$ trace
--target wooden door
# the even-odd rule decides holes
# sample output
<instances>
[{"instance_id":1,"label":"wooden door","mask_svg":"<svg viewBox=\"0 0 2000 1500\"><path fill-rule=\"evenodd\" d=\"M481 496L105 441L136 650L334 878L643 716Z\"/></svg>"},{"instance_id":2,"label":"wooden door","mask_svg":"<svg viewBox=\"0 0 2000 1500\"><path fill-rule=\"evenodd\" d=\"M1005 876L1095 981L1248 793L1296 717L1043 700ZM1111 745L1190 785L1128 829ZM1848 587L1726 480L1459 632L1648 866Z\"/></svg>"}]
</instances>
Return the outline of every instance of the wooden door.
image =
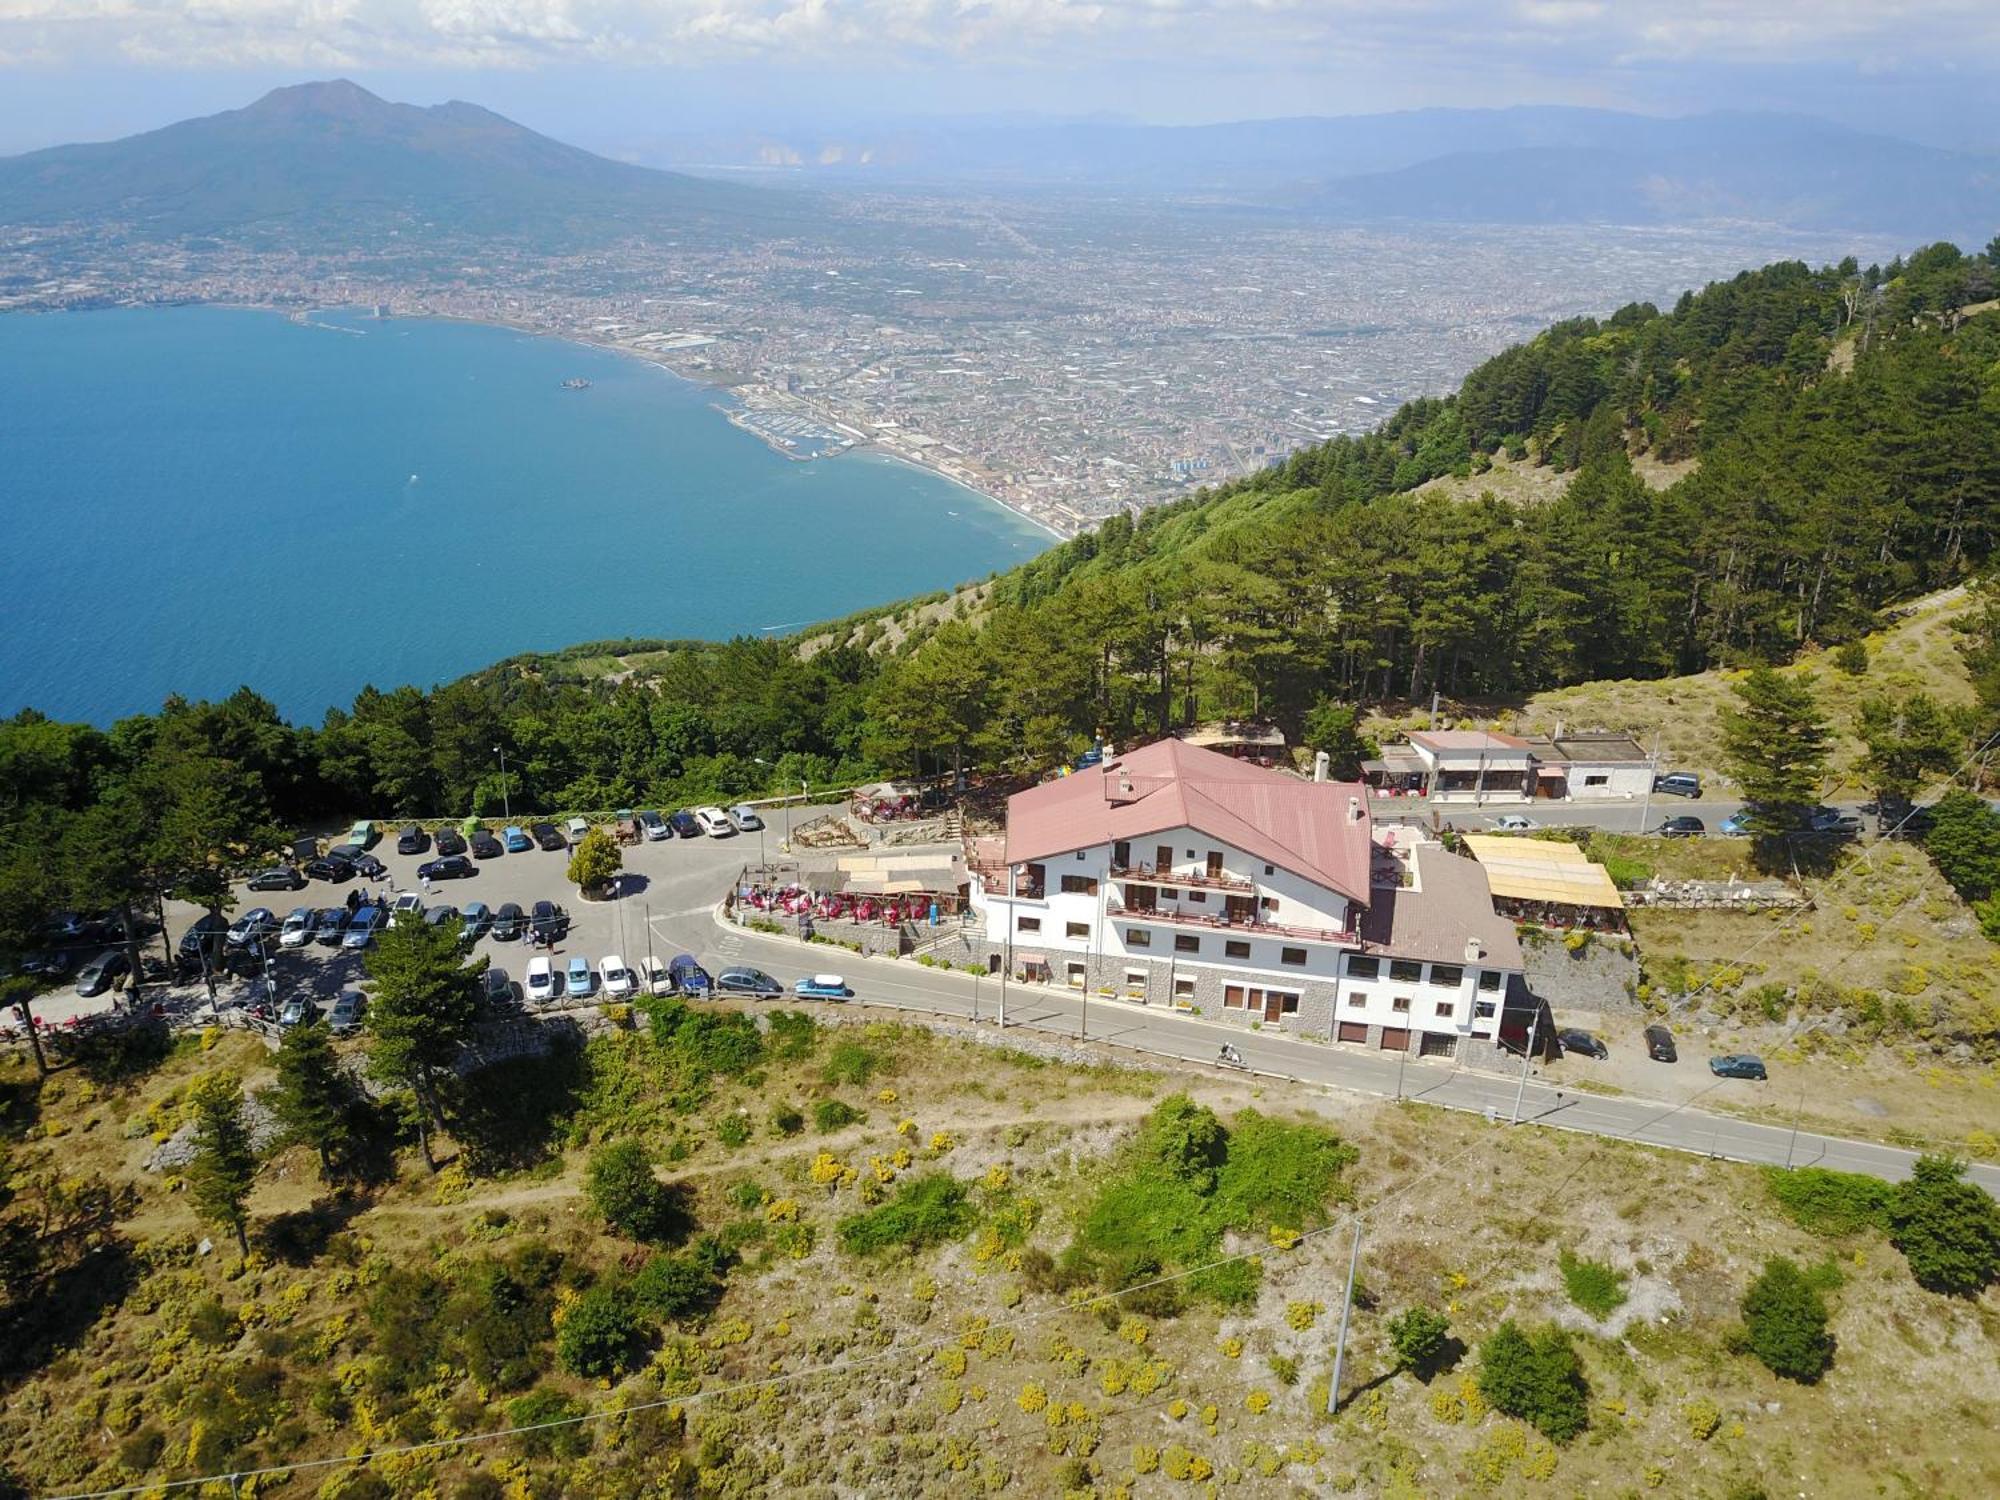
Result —
<instances>
[{"instance_id":1,"label":"wooden door","mask_svg":"<svg viewBox=\"0 0 2000 1500\"><path fill-rule=\"evenodd\" d=\"M1163 876L1169 874L1173 867L1174 859L1173 846L1156 846L1156 873Z\"/></svg>"},{"instance_id":2,"label":"wooden door","mask_svg":"<svg viewBox=\"0 0 2000 1500\"><path fill-rule=\"evenodd\" d=\"M1275 991L1264 992L1264 1008L1263 1019L1267 1022L1279 1022L1282 1014L1282 993Z\"/></svg>"},{"instance_id":3,"label":"wooden door","mask_svg":"<svg viewBox=\"0 0 2000 1500\"><path fill-rule=\"evenodd\" d=\"M1212 878L1220 878L1223 873L1223 855L1217 851L1209 851L1207 855L1206 868L1208 876Z\"/></svg>"},{"instance_id":4,"label":"wooden door","mask_svg":"<svg viewBox=\"0 0 2000 1500\"><path fill-rule=\"evenodd\" d=\"M1225 901L1225 920L1233 924L1251 923L1256 919L1256 903L1254 897L1233 895L1228 895Z\"/></svg>"}]
</instances>

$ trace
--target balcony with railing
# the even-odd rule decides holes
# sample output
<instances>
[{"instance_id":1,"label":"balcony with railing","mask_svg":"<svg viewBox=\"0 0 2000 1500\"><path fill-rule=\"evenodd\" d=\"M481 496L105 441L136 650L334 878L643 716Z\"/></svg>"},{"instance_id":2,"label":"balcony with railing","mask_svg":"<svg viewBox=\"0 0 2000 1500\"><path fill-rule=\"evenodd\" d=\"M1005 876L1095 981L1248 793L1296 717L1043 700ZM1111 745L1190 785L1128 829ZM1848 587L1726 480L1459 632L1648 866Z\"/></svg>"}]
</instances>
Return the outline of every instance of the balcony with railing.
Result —
<instances>
[{"instance_id":1,"label":"balcony with railing","mask_svg":"<svg viewBox=\"0 0 2000 1500\"><path fill-rule=\"evenodd\" d=\"M1254 883L1248 879L1220 873L1211 874L1205 871L1179 871L1141 864L1128 865L1112 865L1110 872L1111 878L1133 883L1172 888L1179 887L1213 889L1251 894L1257 892Z\"/></svg>"},{"instance_id":2,"label":"balcony with railing","mask_svg":"<svg viewBox=\"0 0 2000 1500\"><path fill-rule=\"evenodd\" d=\"M1158 924L1224 934L1342 944L1358 948L1364 946L1356 928L1324 928L1275 923L1256 919L1158 909L1125 907L1112 909L1109 914L1112 919L1144 925Z\"/></svg>"}]
</instances>

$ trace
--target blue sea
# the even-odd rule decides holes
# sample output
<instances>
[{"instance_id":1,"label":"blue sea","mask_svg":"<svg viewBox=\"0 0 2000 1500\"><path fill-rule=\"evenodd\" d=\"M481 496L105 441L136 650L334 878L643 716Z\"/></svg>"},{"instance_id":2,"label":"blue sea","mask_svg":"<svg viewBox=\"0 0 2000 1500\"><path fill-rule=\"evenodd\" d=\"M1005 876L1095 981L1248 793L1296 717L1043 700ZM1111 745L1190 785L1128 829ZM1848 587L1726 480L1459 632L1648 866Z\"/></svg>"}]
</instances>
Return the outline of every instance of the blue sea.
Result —
<instances>
[{"instance_id":1,"label":"blue sea","mask_svg":"<svg viewBox=\"0 0 2000 1500\"><path fill-rule=\"evenodd\" d=\"M787 629L1003 570L1051 545L1048 534L980 495L922 470L863 452L807 462L786 459L712 409L718 393L634 358L491 326L320 312L304 325L267 311L190 307L0 317L0 599L0 715L29 705L53 716L99 722L158 707L166 696L220 697L247 683L296 720L315 721L367 685L434 684L519 652L620 636L719 637Z\"/></svg>"}]
</instances>

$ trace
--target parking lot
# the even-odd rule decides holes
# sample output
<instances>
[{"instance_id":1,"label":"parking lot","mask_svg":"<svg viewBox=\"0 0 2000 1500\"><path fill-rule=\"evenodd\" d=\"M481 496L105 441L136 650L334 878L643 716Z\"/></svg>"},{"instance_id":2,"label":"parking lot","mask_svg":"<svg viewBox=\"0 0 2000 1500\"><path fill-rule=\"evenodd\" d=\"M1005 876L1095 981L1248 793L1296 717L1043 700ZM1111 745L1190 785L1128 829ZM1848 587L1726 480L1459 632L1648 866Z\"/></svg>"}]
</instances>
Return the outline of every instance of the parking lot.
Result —
<instances>
[{"instance_id":1,"label":"parking lot","mask_svg":"<svg viewBox=\"0 0 2000 1500\"><path fill-rule=\"evenodd\" d=\"M654 841L623 847L624 865L615 899L585 902L567 878L568 852L536 849L478 861L470 878L438 882L423 892L417 871L435 852L406 855L396 853L396 825L391 825L371 851L388 868L385 878L335 884L314 880L298 891L252 892L239 883L232 921L258 906L270 908L279 924L294 907L344 907L351 889L367 900L392 901L397 893L416 892L427 907L481 902L494 911L510 901L529 911L537 900L551 900L568 911L570 929L552 950L559 970L576 954L590 959L594 973L605 956L617 953L636 966L649 951L663 959L692 950L712 974L722 961L713 945L728 941L709 916L740 866L760 859L757 834ZM365 979L362 955L313 943L301 948L281 948L269 944L273 1002L279 1006L302 993L325 1010L344 988L353 988ZM115 997L81 998L66 984L35 999L35 1015L49 1028L111 1010ZM525 941L501 942L483 936L474 947L519 986L534 950ZM218 980L218 1004L237 1007L263 996L257 981L224 976ZM166 942L175 946L203 910L183 903L166 903ZM169 986L147 985L146 994L206 1006L207 989L198 979ZM164 951L157 933L145 941L144 951L156 956ZM764 846L775 856L781 829L767 832Z\"/></svg>"}]
</instances>

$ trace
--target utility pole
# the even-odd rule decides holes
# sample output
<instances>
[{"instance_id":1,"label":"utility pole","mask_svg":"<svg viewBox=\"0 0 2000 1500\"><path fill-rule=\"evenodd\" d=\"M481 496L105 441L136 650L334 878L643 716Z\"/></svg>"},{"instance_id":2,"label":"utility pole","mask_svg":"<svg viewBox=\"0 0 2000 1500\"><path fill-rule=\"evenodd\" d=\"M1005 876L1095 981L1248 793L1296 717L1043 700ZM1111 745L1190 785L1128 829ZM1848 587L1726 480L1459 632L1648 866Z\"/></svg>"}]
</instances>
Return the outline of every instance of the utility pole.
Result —
<instances>
[{"instance_id":1,"label":"utility pole","mask_svg":"<svg viewBox=\"0 0 2000 1500\"><path fill-rule=\"evenodd\" d=\"M1526 1048L1524 1053L1520 1077L1510 1123L1518 1124L1528 1074L1529 1064L1533 1055L1538 1031L1541 1006L1538 1004L1532 1020Z\"/></svg>"},{"instance_id":2,"label":"utility pole","mask_svg":"<svg viewBox=\"0 0 2000 1500\"><path fill-rule=\"evenodd\" d=\"M1410 1039L1415 1029L1413 1027L1410 1032L1406 1032L1405 1045L1399 1053L1395 1100L1399 1102L1403 1096L1404 1074L1405 1065L1411 1043Z\"/></svg>"},{"instance_id":3,"label":"utility pole","mask_svg":"<svg viewBox=\"0 0 2000 1500\"><path fill-rule=\"evenodd\" d=\"M998 1029L1005 1031L1005 1005L1011 968L1012 933L1015 919L1013 904L1010 899L1007 910L1007 931L1003 940L1004 956L1000 979ZM1013 894L1014 874L1010 867L1009 874L1009 895Z\"/></svg>"},{"instance_id":4,"label":"utility pole","mask_svg":"<svg viewBox=\"0 0 2000 1500\"><path fill-rule=\"evenodd\" d=\"M1355 1218L1349 1269L1347 1275L1341 1319L1337 1338L1336 1355L1328 1396L1328 1416L1338 1415L1341 1384L1344 1367L1344 1356L1350 1321L1363 1225L1362 1216L1357 1212Z\"/></svg>"},{"instance_id":5,"label":"utility pole","mask_svg":"<svg viewBox=\"0 0 2000 1500\"><path fill-rule=\"evenodd\" d=\"M502 780L503 802L503 817L511 824L511 804L504 750L503 746L495 745L494 750L499 759L499 764Z\"/></svg>"},{"instance_id":6,"label":"utility pole","mask_svg":"<svg viewBox=\"0 0 2000 1500\"><path fill-rule=\"evenodd\" d=\"M1805 1094L1803 1085L1800 1092L1797 1106L1795 1108L1785 1164L1785 1168L1788 1172L1793 1169L1794 1156Z\"/></svg>"},{"instance_id":7,"label":"utility pole","mask_svg":"<svg viewBox=\"0 0 2000 1500\"><path fill-rule=\"evenodd\" d=\"M982 975L974 974L974 993L973 998L972 1021L976 1025L979 1018L979 992Z\"/></svg>"}]
</instances>

